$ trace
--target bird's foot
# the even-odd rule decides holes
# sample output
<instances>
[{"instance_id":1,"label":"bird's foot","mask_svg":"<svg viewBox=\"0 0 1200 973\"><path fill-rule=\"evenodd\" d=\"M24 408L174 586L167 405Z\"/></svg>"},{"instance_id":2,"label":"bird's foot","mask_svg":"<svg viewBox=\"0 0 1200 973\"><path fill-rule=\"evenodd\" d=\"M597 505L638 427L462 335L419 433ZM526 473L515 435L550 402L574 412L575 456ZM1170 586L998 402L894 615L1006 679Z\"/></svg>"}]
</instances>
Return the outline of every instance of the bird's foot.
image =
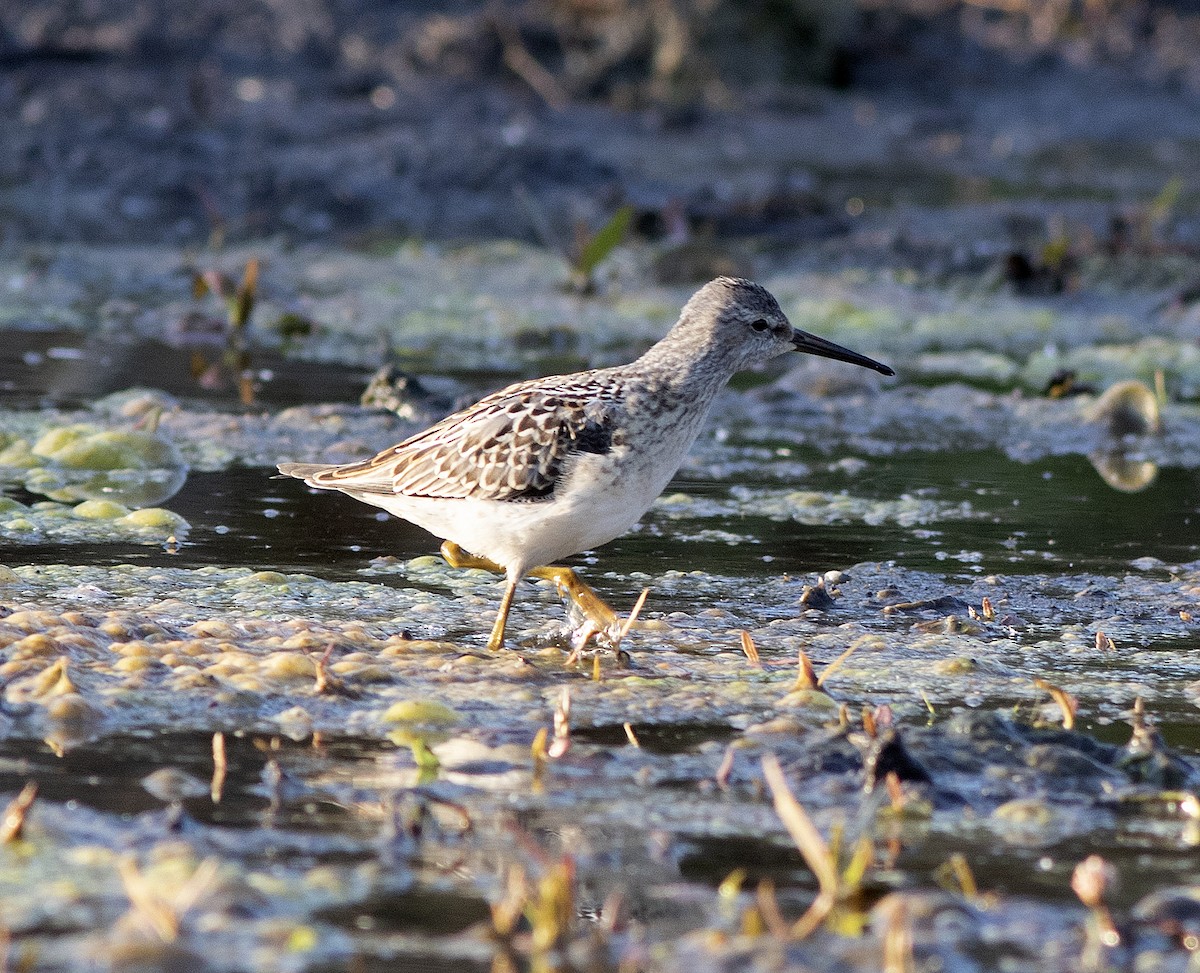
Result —
<instances>
[{"instance_id":1,"label":"bird's foot","mask_svg":"<svg viewBox=\"0 0 1200 973\"><path fill-rule=\"evenodd\" d=\"M534 577L555 582L559 594L567 598L583 613L585 622L573 642L581 649L594 635L600 635L616 645L624 633L621 619L571 568L559 566L541 566L531 570L529 574ZM504 575L505 569L489 559L471 554L452 541L445 541L441 547L441 554L449 565L457 569L480 569ZM490 634L487 646L489 650L495 651L503 648L506 623L516 584L510 583L506 590L499 612Z\"/></svg>"},{"instance_id":2,"label":"bird's foot","mask_svg":"<svg viewBox=\"0 0 1200 973\"><path fill-rule=\"evenodd\" d=\"M595 634L611 636L620 631L621 621L617 613L600 598L570 567L546 566L533 569L530 573L534 577L554 581L560 594L568 598L584 614L585 622L581 632L586 632L583 642Z\"/></svg>"},{"instance_id":3,"label":"bird's foot","mask_svg":"<svg viewBox=\"0 0 1200 973\"><path fill-rule=\"evenodd\" d=\"M489 559L471 554L452 541L445 541L440 548L440 552L445 561L452 567L458 569L480 569L489 571L493 573L505 574L504 568Z\"/></svg>"}]
</instances>

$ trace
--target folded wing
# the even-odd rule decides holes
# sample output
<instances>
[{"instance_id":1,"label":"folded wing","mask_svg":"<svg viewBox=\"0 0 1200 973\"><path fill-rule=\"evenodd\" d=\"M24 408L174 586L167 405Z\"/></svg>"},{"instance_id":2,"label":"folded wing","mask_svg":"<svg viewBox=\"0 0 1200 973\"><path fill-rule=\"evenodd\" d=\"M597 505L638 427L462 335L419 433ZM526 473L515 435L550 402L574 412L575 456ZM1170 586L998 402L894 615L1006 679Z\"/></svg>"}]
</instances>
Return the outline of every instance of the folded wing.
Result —
<instances>
[{"instance_id":1,"label":"folded wing","mask_svg":"<svg viewBox=\"0 0 1200 973\"><path fill-rule=\"evenodd\" d=\"M571 457L580 453L607 453L612 447L614 389L605 383L587 382L548 389L543 381L519 384L499 392L367 460L342 466L316 467L306 464L283 464L280 471L304 479L312 485L353 494L385 493L434 498L469 498L511 501L542 499L552 494Z\"/></svg>"}]
</instances>

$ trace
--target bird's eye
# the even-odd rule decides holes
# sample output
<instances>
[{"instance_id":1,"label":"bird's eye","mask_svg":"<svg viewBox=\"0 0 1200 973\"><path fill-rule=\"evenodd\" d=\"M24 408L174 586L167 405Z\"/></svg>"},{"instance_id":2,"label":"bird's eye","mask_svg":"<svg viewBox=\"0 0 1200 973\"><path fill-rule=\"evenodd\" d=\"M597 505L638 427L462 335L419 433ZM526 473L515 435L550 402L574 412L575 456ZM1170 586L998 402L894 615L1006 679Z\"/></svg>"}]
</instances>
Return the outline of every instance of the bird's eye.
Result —
<instances>
[{"instance_id":1,"label":"bird's eye","mask_svg":"<svg viewBox=\"0 0 1200 973\"><path fill-rule=\"evenodd\" d=\"M769 330L769 323L764 319L760 318L753 321L750 326L756 332L762 333Z\"/></svg>"}]
</instances>

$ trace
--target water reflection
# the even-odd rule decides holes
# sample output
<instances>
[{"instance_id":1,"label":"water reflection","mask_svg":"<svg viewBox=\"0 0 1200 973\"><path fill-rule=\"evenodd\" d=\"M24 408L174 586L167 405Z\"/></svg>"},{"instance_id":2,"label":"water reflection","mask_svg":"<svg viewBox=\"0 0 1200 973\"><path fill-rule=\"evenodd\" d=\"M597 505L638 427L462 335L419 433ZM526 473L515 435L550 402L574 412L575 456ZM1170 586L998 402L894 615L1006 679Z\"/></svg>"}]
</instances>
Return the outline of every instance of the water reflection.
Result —
<instances>
[{"instance_id":1,"label":"water reflection","mask_svg":"<svg viewBox=\"0 0 1200 973\"><path fill-rule=\"evenodd\" d=\"M1088 458L1095 470L1109 487L1123 493L1135 493L1143 491L1156 482L1159 472L1158 464L1143 458L1137 458L1120 451L1099 451L1090 454Z\"/></svg>"},{"instance_id":2,"label":"water reflection","mask_svg":"<svg viewBox=\"0 0 1200 973\"><path fill-rule=\"evenodd\" d=\"M37 476L28 476L22 485L29 491L43 495L60 502L70 503L88 500L109 500L134 509L157 506L177 494L187 479L188 469L184 464L176 467L155 469L123 469L98 471L90 470L40 469Z\"/></svg>"},{"instance_id":3,"label":"water reflection","mask_svg":"<svg viewBox=\"0 0 1200 973\"><path fill-rule=\"evenodd\" d=\"M107 430L88 424L74 424L49 429L32 444L22 438L10 438L0 453L0 485L12 484L60 503L75 503L88 500L109 500L134 509L158 505L178 493L186 481L188 467L176 445L159 434L138 429Z\"/></svg>"}]
</instances>

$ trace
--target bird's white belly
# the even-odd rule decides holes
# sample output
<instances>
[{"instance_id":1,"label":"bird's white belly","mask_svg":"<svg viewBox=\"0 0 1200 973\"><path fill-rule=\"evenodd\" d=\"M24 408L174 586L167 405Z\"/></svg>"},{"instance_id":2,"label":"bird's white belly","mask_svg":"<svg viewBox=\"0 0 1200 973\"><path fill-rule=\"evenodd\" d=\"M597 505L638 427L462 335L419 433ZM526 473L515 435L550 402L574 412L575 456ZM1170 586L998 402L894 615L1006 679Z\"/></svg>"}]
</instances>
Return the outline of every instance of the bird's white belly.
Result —
<instances>
[{"instance_id":1,"label":"bird's white belly","mask_svg":"<svg viewBox=\"0 0 1200 973\"><path fill-rule=\"evenodd\" d=\"M464 499L450 500L401 496L365 495L360 497L470 551L505 566L520 566L524 571L600 545L625 533L636 523L663 490L679 463L663 462L664 457L630 457L624 449L605 454L581 454L570 473L562 479L551 496L542 500L510 501Z\"/></svg>"}]
</instances>

